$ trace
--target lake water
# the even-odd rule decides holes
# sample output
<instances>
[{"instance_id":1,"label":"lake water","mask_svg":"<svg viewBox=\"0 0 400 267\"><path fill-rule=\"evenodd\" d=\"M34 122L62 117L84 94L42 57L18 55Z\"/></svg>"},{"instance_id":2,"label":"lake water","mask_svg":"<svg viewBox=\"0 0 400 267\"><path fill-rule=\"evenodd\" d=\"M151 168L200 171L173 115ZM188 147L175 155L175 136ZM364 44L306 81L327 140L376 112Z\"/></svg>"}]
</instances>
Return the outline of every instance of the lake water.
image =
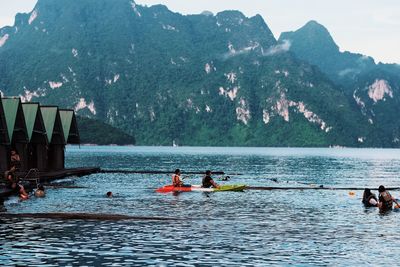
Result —
<instances>
[{"instance_id":1,"label":"lake water","mask_svg":"<svg viewBox=\"0 0 400 267\"><path fill-rule=\"evenodd\" d=\"M397 257L400 252L400 242L397 236L400 218L400 213L392 212L382 215L374 208L365 209L361 204L362 191L354 191L355 195L350 195L348 190L289 190L225 192L207 194L196 192L183 193L178 195L154 193L155 189L169 183L171 179L170 175L119 174L95 174L88 176L57 181L60 185L74 185L86 188L48 188L46 198L21 202L15 197L6 202L7 209L13 213L75 212L121 214L139 216L178 218L174 221L106 221L15 218L11 219L0 219L0 265L56 266L60 265L79 266L248 266L285 265L371 265L384 264L397 265ZM381 184L388 186L400 186L400 150L360 149L246 148L132 147L83 147L67 147L66 157L67 167L90 166L99 166L104 169L165 170L202 171L208 169L225 172L231 176L231 181L224 183L242 183L252 186L312 187L321 185L336 187L377 187ZM186 182L199 185L202 175L190 175ZM106 191L112 191L115 197L111 199L105 198ZM399 192L391 191L392 195L399 196Z\"/></svg>"}]
</instances>

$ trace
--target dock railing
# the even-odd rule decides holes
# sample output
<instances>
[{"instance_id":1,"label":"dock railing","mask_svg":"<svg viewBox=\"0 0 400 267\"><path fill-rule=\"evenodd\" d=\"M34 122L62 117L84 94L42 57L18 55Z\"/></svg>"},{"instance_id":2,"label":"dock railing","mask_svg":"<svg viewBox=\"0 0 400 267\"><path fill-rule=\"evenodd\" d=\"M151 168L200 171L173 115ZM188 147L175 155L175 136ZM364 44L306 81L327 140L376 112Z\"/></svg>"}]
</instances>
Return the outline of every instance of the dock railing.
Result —
<instances>
[{"instance_id":1,"label":"dock railing","mask_svg":"<svg viewBox=\"0 0 400 267\"><path fill-rule=\"evenodd\" d=\"M29 183L34 183L37 189L40 183L40 177L38 173L40 171L36 168L31 168L21 180L24 181L31 182Z\"/></svg>"}]
</instances>

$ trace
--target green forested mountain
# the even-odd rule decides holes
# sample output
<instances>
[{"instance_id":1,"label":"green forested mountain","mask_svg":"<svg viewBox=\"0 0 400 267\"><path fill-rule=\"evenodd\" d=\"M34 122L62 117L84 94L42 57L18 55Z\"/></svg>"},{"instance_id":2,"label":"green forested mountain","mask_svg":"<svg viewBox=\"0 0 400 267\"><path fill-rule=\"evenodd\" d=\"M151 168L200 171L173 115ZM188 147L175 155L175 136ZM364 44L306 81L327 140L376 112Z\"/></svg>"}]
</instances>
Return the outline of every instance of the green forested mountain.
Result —
<instances>
[{"instance_id":1,"label":"green forested mountain","mask_svg":"<svg viewBox=\"0 0 400 267\"><path fill-rule=\"evenodd\" d=\"M80 138L81 144L87 144L106 145L110 144L121 145L135 145L135 138L125 133L120 130L105 123L97 120L78 116L77 118L77 122L79 126Z\"/></svg>"},{"instance_id":2,"label":"green forested mountain","mask_svg":"<svg viewBox=\"0 0 400 267\"><path fill-rule=\"evenodd\" d=\"M335 42L326 28L315 21L309 21L306 25L294 32L286 32L282 33L279 39L279 42L290 42L291 46L290 51L294 53L299 58L317 66L334 81L341 84L351 81L354 81L356 76L360 73L373 69L376 66L374 60L370 57L349 52L340 52L339 47Z\"/></svg>"},{"instance_id":3,"label":"green forested mountain","mask_svg":"<svg viewBox=\"0 0 400 267\"><path fill-rule=\"evenodd\" d=\"M400 111L400 65L394 64L376 64L372 58L364 55L347 52L340 52L338 45L335 43L327 29L323 26L314 21L310 21L306 25L294 32L290 32L282 33L279 39L280 43L291 43L290 51L298 58L316 66L326 74L334 83L338 85L343 92L350 100L357 104L359 112L367 119L370 125L368 130L369 134L365 134L361 139L372 146L393 146L397 147L399 142L400 122L397 115Z\"/></svg>"},{"instance_id":4,"label":"green forested mountain","mask_svg":"<svg viewBox=\"0 0 400 267\"><path fill-rule=\"evenodd\" d=\"M0 90L5 95L19 95L26 101L33 100L73 108L79 115L98 119L135 136L137 145L170 145L174 142L180 145L294 146L397 146L398 133L383 131L361 110L357 97L342 88L329 72L329 61L325 68L290 51L296 46L294 41L276 40L264 20L259 16L248 18L238 11L225 11L215 15L208 13L185 16L171 11L161 5L149 7L138 5L129 0L40 0L30 14L17 14L15 25L0 30ZM333 40L327 38L325 48L338 56ZM315 50L314 57L319 58L322 54ZM375 88L383 88L384 84L378 82ZM367 87L371 81L364 80Z\"/></svg>"}]
</instances>

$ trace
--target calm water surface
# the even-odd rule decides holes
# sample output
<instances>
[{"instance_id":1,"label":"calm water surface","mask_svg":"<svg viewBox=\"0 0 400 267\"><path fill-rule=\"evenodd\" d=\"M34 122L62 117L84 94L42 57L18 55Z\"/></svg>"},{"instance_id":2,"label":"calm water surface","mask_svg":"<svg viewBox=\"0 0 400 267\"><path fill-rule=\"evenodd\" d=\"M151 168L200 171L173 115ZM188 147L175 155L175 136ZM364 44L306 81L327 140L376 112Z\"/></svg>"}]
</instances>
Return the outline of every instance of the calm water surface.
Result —
<instances>
[{"instance_id":1,"label":"calm water surface","mask_svg":"<svg viewBox=\"0 0 400 267\"><path fill-rule=\"evenodd\" d=\"M170 175L112 174L96 174L88 176L57 181L61 184L86 187L75 189L68 188L48 189L46 198L21 202L14 198L7 200L6 207L11 213L59 212L77 212L123 214L127 215L178 218L178 221L103 221L32 219L0 219L0 265L43 266L67 265L72 266L96 265L125 266L245 266L286 265L369 265L384 264L397 265L397 257L400 252L400 243L398 236L400 213L379 214L376 209L366 209L360 204L362 191L355 191L355 196L350 196L348 190L308 190L228 192L209 194L195 192L176 195L155 193L154 189L171 182ZM68 147L66 157L68 167L87 166L99 166L105 169L170 170L180 168L184 171L203 171L207 169L222 171L231 174L232 180L228 183L243 183L253 186L289 186L376 187L380 185L400 186L400 150L358 149L309 149L263 148L107 147L83 147ZM201 180L201 175L192 175L187 178L188 183L198 184ZM110 199L104 198L106 191L112 191L116 197ZM393 191L393 195L400 197L400 192Z\"/></svg>"}]
</instances>

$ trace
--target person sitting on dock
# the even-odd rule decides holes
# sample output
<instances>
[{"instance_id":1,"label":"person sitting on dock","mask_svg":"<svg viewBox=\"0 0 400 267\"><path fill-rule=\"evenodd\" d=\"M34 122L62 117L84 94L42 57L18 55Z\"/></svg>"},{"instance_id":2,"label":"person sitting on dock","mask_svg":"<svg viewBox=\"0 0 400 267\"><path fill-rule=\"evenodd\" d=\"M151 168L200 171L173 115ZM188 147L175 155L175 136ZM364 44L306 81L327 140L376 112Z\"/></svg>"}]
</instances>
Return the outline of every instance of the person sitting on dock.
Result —
<instances>
[{"instance_id":1,"label":"person sitting on dock","mask_svg":"<svg viewBox=\"0 0 400 267\"><path fill-rule=\"evenodd\" d=\"M398 204L395 198L391 196L391 195L386 189L383 185L380 185L378 189L379 193L379 201L378 206L381 212L385 212L392 209L393 207L393 202L396 202L397 206Z\"/></svg>"},{"instance_id":2,"label":"person sitting on dock","mask_svg":"<svg viewBox=\"0 0 400 267\"><path fill-rule=\"evenodd\" d=\"M21 160L19 154L15 151L17 150L11 150L11 156L10 161L11 159L11 165L16 167L16 169L20 168L21 162Z\"/></svg>"},{"instance_id":3,"label":"person sitting on dock","mask_svg":"<svg viewBox=\"0 0 400 267\"><path fill-rule=\"evenodd\" d=\"M173 186L178 187L189 187L192 185L188 185L184 184L182 179L181 178L181 173L180 169L176 169L173 175L172 176L172 182Z\"/></svg>"},{"instance_id":4,"label":"person sitting on dock","mask_svg":"<svg viewBox=\"0 0 400 267\"><path fill-rule=\"evenodd\" d=\"M211 177L211 171L209 170L207 170L205 175L202 181L202 187L205 188L211 188L209 187L219 188L219 187L214 181Z\"/></svg>"},{"instance_id":5,"label":"person sitting on dock","mask_svg":"<svg viewBox=\"0 0 400 267\"><path fill-rule=\"evenodd\" d=\"M371 193L371 190L367 188L364 190L362 202L365 206L366 207L377 207L378 205L378 200L375 194Z\"/></svg>"},{"instance_id":6,"label":"person sitting on dock","mask_svg":"<svg viewBox=\"0 0 400 267\"><path fill-rule=\"evenodd\" d=\"M16 169L16 165L12 165L10 169L11 170L6 171L5 176L6 184L8 188L19 194L22 199L26 199L29 198L29 194L25 191L25 189L22 184L19 183L19 180L15 173Z\"/></svg>"},{"instance_id":7,"label":"person sitting on dock","mask_svg":"<svg viewBox=\"0 0 400 267\"><path fill-rule=\"evenodd\" d=\"M37 189L35 191L35 197L42 198L40 197L45 197L45 190L43 185L41 184L39 184Z\"/></svg>"}]
</instances>

